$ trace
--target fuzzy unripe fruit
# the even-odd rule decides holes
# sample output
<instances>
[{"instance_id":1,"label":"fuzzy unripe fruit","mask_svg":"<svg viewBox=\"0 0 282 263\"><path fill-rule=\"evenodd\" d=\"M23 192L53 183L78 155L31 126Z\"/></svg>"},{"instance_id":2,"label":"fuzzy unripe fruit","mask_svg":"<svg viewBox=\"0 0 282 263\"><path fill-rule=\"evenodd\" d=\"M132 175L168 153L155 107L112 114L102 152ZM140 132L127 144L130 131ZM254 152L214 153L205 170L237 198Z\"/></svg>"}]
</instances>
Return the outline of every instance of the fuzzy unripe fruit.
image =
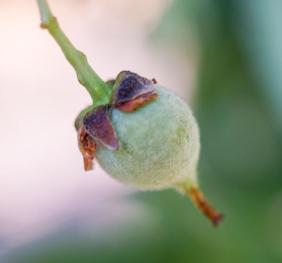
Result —
<instances>
[{"instance_id":1,"label":"fuzzy unripe fruit","mask_svg":"<svg viewBox=\"0 0 282 263\"><path fill-rule=\"evenodd\" d=\"M95 157L102 167L108 174L122 182L145 190L173 188L188 195L197 206L215 225L221 220L222 216L210 206L201 192L197 182L197 165L200 148L198 126L187 104L170 91L157 84L155 79L150 80L129 71L122 71L115 80L106 83L100 78L88 63L85 55L74 47L61 29L56 18L52 14L46 0L37 0L41 16L41 27L49 31L61 48L65 56L75 70L79 81L87 89L94 103L81 112L75 122L78 138L78 145L83 157L85 170L92 170Z\"/></svg>"},{"instance_id":2,"label":"fuzzy unripe fruit","mask_svg":"<svg viewBox=\"0 0 282 263\"><path fill-rule=\"evenodd\" d=\"M197 164L200 150L199 131L197 123L188 105L172 92L149 80L129 71L122 71L113 82L111 102L108 106L89 108L83 111L77 119L76 126L79 133L79 143L84 159L86 171L90 167L95 156L101 166L109 175L126 184L145 190L172 188L189 195L193 201L204 214L216 225L221 220L221 215L212 208L205 199L199 188L197 181ZM94 143L95 149L89 152L89 147Z\"/></svg>"},{"instance_id":3,"label":"fuzzy unripe fruit","mask_svg":"<svg viewBox=\"0 0 282 263\"><path fill-rule=\"evenodd\" d=\"M114 109L111 114L111 120L120 143L119 150L112 151L105 147L100 147L96 153L96 157L99 163L108 174L124 183L143 189L158 189L171 187L175 187L183 183L196 185L196 169L200 148L198 127L189 107L178 97L172 92L156 84L158 98L147 105L133 112L127 113Z\"/></svg>"}]
</instances>

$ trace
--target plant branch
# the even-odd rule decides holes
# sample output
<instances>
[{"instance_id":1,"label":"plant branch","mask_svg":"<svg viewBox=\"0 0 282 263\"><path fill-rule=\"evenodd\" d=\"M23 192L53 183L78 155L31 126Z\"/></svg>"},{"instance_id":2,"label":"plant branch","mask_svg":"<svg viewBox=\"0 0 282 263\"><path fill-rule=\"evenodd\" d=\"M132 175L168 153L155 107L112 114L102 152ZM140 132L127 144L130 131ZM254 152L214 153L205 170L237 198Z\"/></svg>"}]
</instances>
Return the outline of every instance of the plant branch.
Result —
<instances>
[{"instance_id":1,"label":"plant branch","mask_svg":"<svg viewBox=\"0 0 282 263\"><path fill-rule=\"evenodd\" d=\"M89 64L85 55L80 51L76 49L61 29L59 24L56 18L52 13L46 0L37 0L38 5L41 17L41 26L43 29L47 29L52 36L56 41L62 50L66 58L76 71L77 77L80 83L86 88L93 100L93 103L95 106L108 104L110 99L111 93L111 89L96 73Z\"/></svg>"}]
</instances>

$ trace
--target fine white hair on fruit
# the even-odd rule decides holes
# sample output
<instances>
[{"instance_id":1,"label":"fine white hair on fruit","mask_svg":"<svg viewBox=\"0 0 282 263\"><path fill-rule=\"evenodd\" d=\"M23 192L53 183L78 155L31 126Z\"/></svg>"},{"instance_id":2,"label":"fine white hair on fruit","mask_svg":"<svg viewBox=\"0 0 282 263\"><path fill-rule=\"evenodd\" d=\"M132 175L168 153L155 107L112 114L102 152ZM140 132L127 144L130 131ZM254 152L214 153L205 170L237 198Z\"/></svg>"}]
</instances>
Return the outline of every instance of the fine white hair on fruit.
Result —
<instances>
[{"instance_id":1,"label":"fine white hair on fruit","mask_svg":"<svg viewBox=\"0 0 282 263\"><path fill-rule=\"evenodd\" d=\"M192 185L197 186L196 171L200 148L198 125L188 105L176 95L172 92L156 84L158 98L147 105L134 112L126 113L122 112L117 109L112 110L111 121L119 139L120 147L118 151L112 151L104 147L99 147L96 154L96 157L100 165L108 174L122 182L145 190L175 187L182 184Z\"/></svg>"}]
</instances>

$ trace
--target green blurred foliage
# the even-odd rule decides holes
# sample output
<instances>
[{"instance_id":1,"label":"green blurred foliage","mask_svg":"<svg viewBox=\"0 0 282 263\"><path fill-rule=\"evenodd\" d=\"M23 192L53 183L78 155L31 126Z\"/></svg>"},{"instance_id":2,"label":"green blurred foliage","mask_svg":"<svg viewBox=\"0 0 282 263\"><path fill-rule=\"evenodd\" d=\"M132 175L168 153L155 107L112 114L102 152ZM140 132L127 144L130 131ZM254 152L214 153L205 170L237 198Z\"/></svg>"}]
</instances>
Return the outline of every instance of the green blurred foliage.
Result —
<instances>
[{"instance_id":1,"label":"green blurred foliage","mask_svg":"<svg viewBox=\"0 0 282 263\"><path fill-rule=\"evenodd\" d=\"M129 223L113 231L90 237L81 233L72 225L36 243L23 248L9 257L8 262L22 263L107 262L189 262L229 263L236 262L261 263L282 262L282 141L279 123L279 107L272 104L282 101L279 79L282 74L268 70L281 62L282 45L277 45L282 38L282 30L272 31L273 20L282 23L282 16L275 8L279 1L191 0L176 0L164 19L156 37L169 40L177 46L179 41L184 46L191 47L189 42L194 41L198 48L199 62L196 103L196 114L200 125L202 140L202 152L199 170L202 186L207 195L225 215L225 222L215 230L196 210L188 200L172 191L154 192L137 194L133 199L143 203L148 209L147 216L154 220L142 220ZM261 11L267 6L268 17ZM273 40L277 44L268 46ZM258 30L263 26L262 33ZM277 50L270 50L271 46Z\"/></svg>"}]
</instances>

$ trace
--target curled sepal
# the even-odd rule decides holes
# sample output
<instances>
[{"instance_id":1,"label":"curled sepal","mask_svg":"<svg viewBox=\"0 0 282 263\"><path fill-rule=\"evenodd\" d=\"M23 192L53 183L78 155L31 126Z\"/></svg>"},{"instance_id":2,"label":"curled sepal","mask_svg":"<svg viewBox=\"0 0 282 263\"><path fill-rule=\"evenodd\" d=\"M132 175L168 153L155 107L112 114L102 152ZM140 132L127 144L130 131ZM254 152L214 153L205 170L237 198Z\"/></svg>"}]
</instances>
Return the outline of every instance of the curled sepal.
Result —
<instances>
[{"instance_id":1,"label":"curled sepal","mask_svg":"<svg viewBox=\"0 0 282 263\"><path fill-rule=\"evenodd\" d=\"M113 88L114 90L111 102L112 107L116 108L124 112L130 112L134 111L150 102L155 99L156 99L158 95L154 85L156 84L156 81L147 79L129 71L122 71L117 77L116 81Z\"/></svg>"},{"instance_id":2,"label":"curled sepal","mask_svg":"<svg viewBox=\"0 0 282 263\"><path fill-rule=\"evenodd\" d=\"M84 167L85 171L88 171L93 169L93 161L95 157L96 149L96 144L92 137L89 136L83 126L79 128L78 129L78 141L79 149L83 156L84 163Z\"/></svg>"},{"instance_id":3,"label":"curled sepal","mask_svg":"<svg viewBox=\"0 0 282 263\"><path fill-rule=\"evenodd\" d=\"M87 113L83 119L82 123L85 130L90 137L97 143L99 143L111 150L117 150L119 146L118 140L114 129L110 120L109 113L110 115L110 109L108 105L104 105L95 108Z\"/></svg>"}]
</instances>

